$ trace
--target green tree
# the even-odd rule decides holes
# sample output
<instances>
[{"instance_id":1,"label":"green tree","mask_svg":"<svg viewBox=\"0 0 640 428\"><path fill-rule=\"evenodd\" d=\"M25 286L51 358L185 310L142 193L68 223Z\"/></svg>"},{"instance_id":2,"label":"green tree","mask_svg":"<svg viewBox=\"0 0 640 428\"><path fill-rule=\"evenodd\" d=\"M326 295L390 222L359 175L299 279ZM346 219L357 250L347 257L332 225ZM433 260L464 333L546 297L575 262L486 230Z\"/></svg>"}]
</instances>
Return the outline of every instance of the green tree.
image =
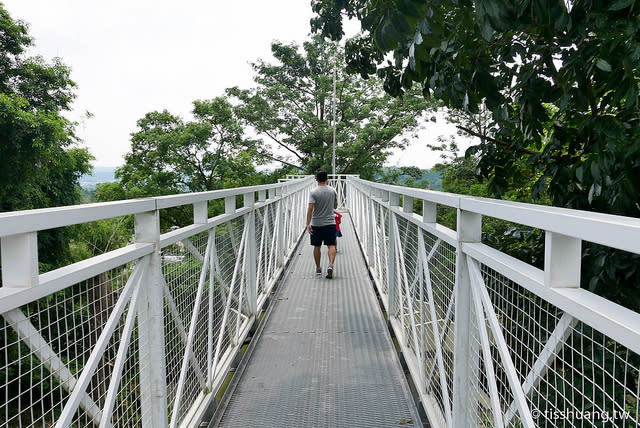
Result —
<instances>
[{"instance_id":1,"label":"green tree","mask_svg":"<svg viewBox=\"0 0 640 428\"><path fill-rule=\"evenodd\" d=\"M533 192L549 191L555 205L627 215L639 216L638 199L640 192L640 138L638 93L640 77L640 10L632 0L586 0L582 1L544 0L531 1L499 0L472 1L464 0L374 2L367 0L312 0L312 6L317 15L312 21L312 28L336 40L343 36L341 12L361 20L362 36L347 42L347 64L351 71L369 75L377 71L385 80L385 90L394 95L400 95L415 82L421 83L425 96L433 95L451 107L476 113L484 102L492 115L492 138L473 149L480 155L479 171L489 179L490 190L498 196L506 192L521 162L542 172ZM387 54L393 54L395 61L382 64Z\"/></svg>"},{"instance_id":2,"label":"green tree","mask_svg":"<svg viewBox=\"0 0 640 428\"><path fill-rule=\"evenodd\" d=\"M461 0L376 2L368 0L313 0L312 28L335 40L343 36L342 15L361 20L362 34L346 43L347 69L366 75L376 73L385 79L385 91L399 96L416 82L422 85L424 95L437 97L449 107L477 113L483 103L491 114L488 138L468 151L478 156L478 173L487 178L490 194L501 196L522 185L523 171L536 178L530 187L533 198L548 194L553 205L636 217L640 217L640 104L638 98L640 82L640 9L633 0L582 0L567 2L560 0L517 1L513 0ZM625 305L640 310L640 269L636 268L638 256L591 245L584 250L584 286ZM393 55L394 61L383 63L388 55Z\"/></svg>"},{"instance_id":3,"label":"green tree","mask_svg":"<svg viewBox=\"0 0 640 428\"><path fill-rule=\"evenodd\" d=\"M261 59L252 64L257 86L251 89L230 88L227 93L237 100L236 113L257 135L265 140L260 150L271 158L280 157L287 163L310 173L321 166L331 171L333 133L332 110L333 73L336 72L336 120L337 124L336 173L358 173L370 179L379 170L393 148L404 147L407 142L401 138L404 133L417 129L421 117L435 105L410 91L401 98L393 98L384 93L381 82L375 77L367 79L346 75L343 70L344 54L340 46L317 37L302 44L302 50L295 44L272 43L272 52L278 64L270 64Z\"/></svg>"},{"instance_id":4,"label":"green tree","mask_svg":"<svg viewBox=\"0 0 640 428\"><path fill-rule=\"evenodd\" d=\"M64 118L63 112L69 110L74 94L75 83L70 79L70 70L56 58L50 64L40 57L25 57L25 51L32 43L25 24L12 18L2 4L0 5L0 211L10 211L76 204L80 202L81 196L78 180L81 175L90 171L90 162L92 158L86 149L77 147L78 140L74 133L75 124ZM40 260L45 269L65 263L69 257L68 246L68 232L56 230L39 233Z\"/></svg>"},{"instance_id":5,"label":"green tree","mask_svg":"<svg viewBox=\"0 0 640 428\"><path fill-rule=\"evenodd\" d=\"M115 172L121 184L99 189L103 197L120 193L120 188L128 198L214 190L225 188L262 184L270 179L270 175L256 171L256 166L264 163L264 158L257 153L256 142L245 136L243 128L233 112L231 105L225 97L218 97L211 100L194 101L193 120L187 121L166 111L148 113L137 122L138 130L132 134L131 151L125 155L125 164ZM192 215L191 206L175 208L162 213L162 228L189 224ZM210 205L210 214L215 215L223 211L222 201Z\"/></svg>"},{"instance_id":6,"label":"green tree","mask_svg":"<svg viewBox=\"0 0 640 428\"><path fill-rule=\"evenodd\" d=\"M403 166L401 167L397 167L383 168L376 180L376 181L389 184L402 185L409 187L420 188L425 189L430 187L429 180L425 178L425 175L428 171L419 168L414 166Z\"/></svg>"},{"instance_id":7,"label":"green tree","mask_svg":"<svg viewBox=\"0 0 640 428\"><path fill-rule=\"evenodd\" d=\"M223 96L211 100L194 102L193 121L187 121L166 111L149 113L137 122L138 130L132 134L131 152L125 155L125 164L115 172L128 197L151 196L221 189L221 188L255 184L255 165L261 163L261 158L257 156L254 142L244 136L243 128L235 117L230 104Z\"/></svg>"}]
</instances>

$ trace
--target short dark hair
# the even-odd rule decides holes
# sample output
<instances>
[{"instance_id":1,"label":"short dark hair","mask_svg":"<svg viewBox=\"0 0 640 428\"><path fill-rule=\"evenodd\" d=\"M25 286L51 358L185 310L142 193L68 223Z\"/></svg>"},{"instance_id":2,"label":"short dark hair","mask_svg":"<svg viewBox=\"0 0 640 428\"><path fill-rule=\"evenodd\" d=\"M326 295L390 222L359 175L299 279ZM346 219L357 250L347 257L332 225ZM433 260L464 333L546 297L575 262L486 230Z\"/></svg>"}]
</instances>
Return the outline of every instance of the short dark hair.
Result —
<instances>
[{"instance_id":1,"label":"short dark hair","mask_svg":"<svg viewBox=\"0 0 640 428\"><path fill-rule=\"evenodd\" d=\"M316 172L315 176L317 181L320 182L326 182L328 177L327 171L323 169L317 169Z\"/></svg>"}]
</instances>

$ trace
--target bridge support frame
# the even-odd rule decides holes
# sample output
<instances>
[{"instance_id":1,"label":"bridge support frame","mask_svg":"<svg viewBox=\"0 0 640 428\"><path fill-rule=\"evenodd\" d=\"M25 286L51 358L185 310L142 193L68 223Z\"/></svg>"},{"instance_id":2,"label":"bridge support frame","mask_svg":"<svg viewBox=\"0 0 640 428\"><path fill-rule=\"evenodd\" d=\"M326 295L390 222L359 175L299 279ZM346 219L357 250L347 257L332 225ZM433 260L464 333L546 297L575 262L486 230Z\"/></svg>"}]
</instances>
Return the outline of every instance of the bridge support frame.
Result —
<instances>
[{"instance_id":1,"label":"bridge support frame","mask_svg":"<svg viewBox=\"0 0 640 428\"><path fill-rule=\"evenodd\" d=\"M455 293L455 314L456 320L454 330L454 366L452 423L454 428L462 428L475 425L471 419L475 414L472 409L476 408L471 395L469 380L474 378L472 371L479 369L478 351L474 351L469 326L473 326L472 315L472 286L468 263L462 251L462 243L469 242L480 242L482 230L482 215L458 209L457 214L457 237L456 260Z\"/></svg>"},{"instance_id":2,"label":"bridge support frame","mask_svg":"<svg viewBox=\"0 0 640 428\"><path fill-rule=\"evenodd\" d=\"M150 262L141 281L140 302L138 308L139 340L139 347L140 361L147 361L147 364L140 364L140 380L142 415L142 424L144 428L166 427L168 419L167 390L166 383L166 363L164 333L164 308L160 248L160 229L159 210L140 213L135 215L135 242L153 243L155 248L153 253L149 255Z\"/></svg>"}]
</instances>

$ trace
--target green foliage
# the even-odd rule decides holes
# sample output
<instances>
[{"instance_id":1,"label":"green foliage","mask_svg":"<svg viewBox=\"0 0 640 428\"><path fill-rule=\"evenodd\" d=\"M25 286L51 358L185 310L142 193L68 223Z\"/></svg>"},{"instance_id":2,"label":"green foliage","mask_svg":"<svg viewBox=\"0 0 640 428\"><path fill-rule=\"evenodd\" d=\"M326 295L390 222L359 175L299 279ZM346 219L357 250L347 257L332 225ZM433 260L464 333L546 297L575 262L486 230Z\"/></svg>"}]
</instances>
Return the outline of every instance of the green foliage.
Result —
<instances>
[{"instance_id":1,"label":"green foliage","mask_svg":"<svg viewBox=\"0 0 640 428\"><path fill-rule=\"evenodd\" d=\"M640 138L638 93L640 78L640 49L637 42L640 35L640 8L633 7L634 2L578 1L569 3L559 0L520 1L510 0L491 0L479 2L448 0L433 2L404 1L392 2L313 0L312 6L317 15L312 21L313 28L334 39L342 37L341 11L361 21L363 32L360 38L347 42L347 65L353 71L370 75L379 65L378 74L385 77L385 90L399 96L414 82L422 84L424 95L433 95L450 107L476 114L484 104L491 115L491 140L485 140L473 150L480 155L479 172L489 179L489 188L493 194L502 195L517 185L520 162L541 173L532 190L536 196L548 191L556 205L636 216L640 215L637 196L640 192ZM382 58L391 52L395 61L382 64Z\"/></svg>"},{"instance_id":2,"label":"green foliage","mask_svg":"<svg viewBox=\"0 0 640 428\"><path fill-rule=\"evenodd\" d=\"M428 178L429 171L421 169L417 167L411 166L409 167L396 167L382 168L380 172L374 177L377 182L424 189L431 188L431 184Z\"/></svg>"},{"instance_id":3,"label":"green foliage","mask_svg":"<svg viewBox=\"0 0 640 428\"><path fill-rule=\"evenodd\" d=\"M63 115L64 110L69 110L75 84L70 78L69 69L56 59L50 64L40 57L30 58L24 56L25 50L32 44L25 23L13 20L4 7L0 3L0 137L2 141L0 145L0 211L10 211L77 204L81 198L78 178L89 171L91 157L87 150L75 147L74 123L69 122ZM39 233L40 262L43 270L66 263L69 257L67 231L55 230Z\"/></svg>"},{"instance_id":4,"label":"green foliage","mask_svg":"<svg viewBox=\"0 0 640 428\"><path fill-rule=\"evenodd\" d=\"M132 134L132 151L125 156L125 164L115 172L129 196L152 196L188 192L212 190L245 184L247 178L256 171L254 165L259 161L252 141L244 137L243 129L235 117L230 104L223 96L209 101L195 101L193 111L194 121L187 121L166 111L148 113L138 121L138 131Z\"/></svg>"},{"instance_id":5,"label":"green foliage","mask_svg":"<svg viewBox=\"0 0 640 428\"><path fill-rule=\"evenodd\" d=\"M449 107L471 113L480 113L485 106L491 120L480 143L467 151L478 158L477 173L486 178L490 195L504 196L514 189L527 189L533 199L548 197L553 205L640 218L640 104L638 98L640 83L640 10L635 1L490 0L473 2L465 0L375 2L367 0L312 0L312 6L317 16L312 19L313 29L335 40L343 36L341 21L344 15L360 20L363 32L358 38L346 43L347 67L354 72L371 75L375 69L385 80L385 91L398 96L415 81L421 84L425 95L439 98ZM601 247L587 246L584 251L583 286L640 311L640 273L626 269L637 257ZM383 58L392 54L395 61L382 63Z\"/></svg>"},{"instance_id":6,"label":"green foliage","mask_svg":"<svg viewBox=\"0 0 640 428\"><path fill-rule=\"evenodd\" d=\"M137 122L138 130L132 134L131 151L125 157L125 164L116 170L116 176L121 182L100 186L97 191L98 200L111 200L213 190L274 182L273 173L258 172L255 166L264 163L264 157L259 155L255 142L247 137L228 100L224 97L218 97L211 100L194 101L193 121L187 121L166 111L148 113ZM169 209L162 212L161 225L164 231L169 227L190 224L192 220L192 206ZM223 212L223 202L215 201L209 206L210 216ZM289 172L288 168L277 172Z\"/></svg>"},{"instance_id":7,"label":"green foliage","mask_svg":"<svg viewBox=\"0 0 640 428\"><path fill-rule=\"evenodd\" d=\"M336 71L336 142L336 173L355 173L370 179L388 157L392 148L404 147L406 142L400 139L401 135L416 128L420 116L435 105L426 101L414 91L410 91L402 98L393 98L384 93L381 82L375 77L367 79L346 75L343 69L344 53L337 44L325 42L318 36L302 44L302 52L297 44L272 43L272 52L278 64L271 64L259 59L253 65L257 87L250 89L231 88L226 91L238 102L235 111L244 123L252 128L258 136L266 140L260 148L261 153L270 158L278 157L290 165L310 173L321 167L331 171L333 137L332 106L333 72Z\"/></svg>"}]
</instances>

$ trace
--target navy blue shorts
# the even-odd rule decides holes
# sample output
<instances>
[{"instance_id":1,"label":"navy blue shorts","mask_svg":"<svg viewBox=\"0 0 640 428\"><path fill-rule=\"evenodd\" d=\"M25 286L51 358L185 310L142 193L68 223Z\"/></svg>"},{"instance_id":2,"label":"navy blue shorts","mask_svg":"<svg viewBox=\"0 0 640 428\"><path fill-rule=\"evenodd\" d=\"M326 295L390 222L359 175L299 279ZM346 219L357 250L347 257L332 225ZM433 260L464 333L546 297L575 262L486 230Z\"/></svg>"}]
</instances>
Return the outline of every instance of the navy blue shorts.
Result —
<instances>
[{"instance_id":1,"label":"navy blue shorts","mask_svg":"<svg viewBox=\"0 0 640 428\"><path fill-rule=\"evenodd\" d=\"M310 242L312 246L320 247L323 243L328 246L336 246L336 227L334 223L333 225L321 226L311 226L313 231L313 232L310 236Z\"/></svg>"}]
</instances>

